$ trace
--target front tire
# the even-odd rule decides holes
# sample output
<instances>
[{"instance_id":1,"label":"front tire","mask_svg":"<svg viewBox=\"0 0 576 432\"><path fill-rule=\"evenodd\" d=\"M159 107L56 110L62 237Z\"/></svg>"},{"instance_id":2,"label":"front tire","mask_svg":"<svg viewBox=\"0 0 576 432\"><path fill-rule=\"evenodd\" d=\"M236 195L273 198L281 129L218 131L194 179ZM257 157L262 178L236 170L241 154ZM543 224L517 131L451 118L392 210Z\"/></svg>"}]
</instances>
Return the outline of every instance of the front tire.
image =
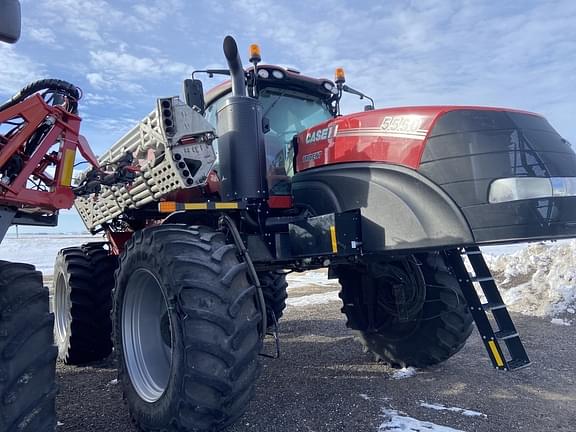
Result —
<instances>
[{"instance_id":1,"label":"front tire","mask_svg":"<svg viewBox=\"0 0 576 432\"><path fill-rule=\"evenodd\" d=\"M235 246L225 243L224 234L208 228L169 224L147 228L135 233L121 256L114 296L114 336L118 362L119 377L131 416L141 430L173 432L221 430L242 415L253 395L260 367L257 357L261 349L259 326L262 319L257 307L257 291L248 281L246 265L238 260Z\"/></svg>"},{"instance_id":2,"label":"front tire","mask_svg":"<svg viewBox=\"0 0 576 432\"><path fill-rule=\"evenodd\" d=\"M49 311L49 290L43 286L42 274L29 265L0 261L0 430L7 432L53 432L56 425L55 402L56 391L55 378L55 367L57 350L53 342L53 329L54 317Z\"/></svg>"},{"instance_id":3,"label":"front tire","mask_svg":"<svg viewBox=\"0 0 576 432\"><path fill-rule=\"evenodd\" d=\"M337 270L342 290L340 294L344 305L342 311L346 314L348 327L360 331L360 339L367 350L373 352L377 358L395 367L426 367L443 362L461 350L473 329L473 319L469 311L459 285L441 253L426 253L398 259L373 262L363 267L342 267Z\"/></svg>"}]
</instances>

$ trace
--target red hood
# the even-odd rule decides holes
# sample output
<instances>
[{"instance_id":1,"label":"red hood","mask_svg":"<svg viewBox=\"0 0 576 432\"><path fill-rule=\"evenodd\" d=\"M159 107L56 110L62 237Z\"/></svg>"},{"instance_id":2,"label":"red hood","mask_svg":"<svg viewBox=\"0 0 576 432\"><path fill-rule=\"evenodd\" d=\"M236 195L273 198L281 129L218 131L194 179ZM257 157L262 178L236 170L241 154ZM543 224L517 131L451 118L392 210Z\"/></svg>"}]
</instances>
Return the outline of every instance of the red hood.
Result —
<instances>
[{"instance_id":1,"label":"red hood","mask_svg":"<svg viewBox=\"0 0 576 432\"><path fill-rule=\"evenodd\" d=\"M298 135L297 172L323 165L347 162L362 162L378 161L398 164L417 169L423 152L426 139L438 118L449 111L460 110L482 110L514 112L533 115L538 115L525 111L501 108L468 106L423 106L419 107L404 107L388 108L351 114L332 119L305 130Z\"/></svg>"}]
</instances>

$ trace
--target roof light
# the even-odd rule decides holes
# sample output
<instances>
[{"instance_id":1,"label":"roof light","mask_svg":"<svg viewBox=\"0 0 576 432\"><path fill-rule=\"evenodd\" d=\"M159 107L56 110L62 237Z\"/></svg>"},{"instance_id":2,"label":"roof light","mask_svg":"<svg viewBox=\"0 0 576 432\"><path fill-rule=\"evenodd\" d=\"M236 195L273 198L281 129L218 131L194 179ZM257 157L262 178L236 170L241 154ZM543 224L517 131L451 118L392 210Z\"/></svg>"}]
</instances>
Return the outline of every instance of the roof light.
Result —
<instances>
[{"instance_id":1,"label":"roof light","mask_svg":"<svg viewBox=\"0 0 576 432\"><path fill-rule=\"evenodd\" d=\"M250 47L250 60L248 60L252 63L261 61L261 53L260 48L258 44L251 44Z\"/></svg>"},{"instance_id":2,"label":"roof light","mask_svg":"<svg viewBox=\"0 0 576 432\"><path fill-rule=\"evenodd\" d=\"M335 87L333 83L329 81L326 81L322 84L325 89L330 92L333 92L334 88Z\"/></svg>"},{"instance_id":3,"label":"roof light","mask_svg":"<svg viewBox=\"0 0 576 432\"><path fill-rule=\"evenodd\" d=\"M270 76L270 72L266 69L259 68L258 71L258 76L263 79L268 79Z\"/></svg>"},{"instance_id":4,"label":"roof light","mask_svg":"<svg viewBox=\"0 0 576 432\"><path fill-rule=\"evenodd\" d=\"M343 68L339 67L340 68L336 68L335 73L335 82L338 83L343 83L346 81L345 78L345 73Z\"/></svg>"},{"instance_id":5,"label":"roof light","mask_svg":"<svg viewBox=\"0 0 576 432\"><path fill-rule=\"evenodd\" d=\"M272 76L277 79L283 79L284 77L284 73L281 71L276 69L272 71Z\"/></svg>"}]
</instances>

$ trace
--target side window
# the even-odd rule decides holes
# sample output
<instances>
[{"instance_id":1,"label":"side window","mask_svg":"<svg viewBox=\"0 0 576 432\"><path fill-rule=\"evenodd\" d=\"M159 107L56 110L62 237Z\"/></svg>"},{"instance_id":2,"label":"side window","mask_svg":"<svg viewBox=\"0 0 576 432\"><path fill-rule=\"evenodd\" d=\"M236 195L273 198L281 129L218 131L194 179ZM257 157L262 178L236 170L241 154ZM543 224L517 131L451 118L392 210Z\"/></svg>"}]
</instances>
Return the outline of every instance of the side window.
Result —
<instances>
[{"instance_id":1,"label":"side window","mask_svg":"<svg viewBox=\"0 0 576 432\"><path fill-rule=\"evenodd\" d=\"M213 102L206 108L205 112L205 116L206 120L216 128L217 126L217 114L218 110L222 107L228 95L227 95ZM219 161L218 156L219 153L218 148L218 139L215 139L212 144L216 155L216 159L214 167L214 171L218 172Z\"/></svg>"},{"instance_id":2,"label":"side window","mask_svg":"<svg viewBox=\"0 0 576 432\"><path fill-rule=\"evenodd\" d=\"M214 102L206 108L205 113L205 117L215 128L217 125L217 112L218 110L222 105L224 101L224 97Z\"/></svg>"}]
</instances>

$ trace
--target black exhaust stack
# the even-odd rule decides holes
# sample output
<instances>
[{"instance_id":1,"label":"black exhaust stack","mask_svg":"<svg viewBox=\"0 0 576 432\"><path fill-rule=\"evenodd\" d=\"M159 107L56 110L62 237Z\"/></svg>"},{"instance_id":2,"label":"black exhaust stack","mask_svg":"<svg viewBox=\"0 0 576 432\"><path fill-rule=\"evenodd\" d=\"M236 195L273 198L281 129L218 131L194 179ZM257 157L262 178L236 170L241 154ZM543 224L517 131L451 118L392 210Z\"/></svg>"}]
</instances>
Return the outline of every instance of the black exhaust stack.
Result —
<instances>
[{"instance_id":1,"label":"black exhaust stack","mask_svg":"<svg viewBox=\"0 0 576 432\"><path fill-rule=\"evenodd\" d=\"M250 98L246 94L245 74L243 69L236 42L230 35L224 39L223 47L230 71L232 83L232 96L228 98L217 114L218 118L217 127L221 185L221 196L224 201L267 199L266 165L262 115L262 106L257 99Z\"/></svg>"}]
</instances>

